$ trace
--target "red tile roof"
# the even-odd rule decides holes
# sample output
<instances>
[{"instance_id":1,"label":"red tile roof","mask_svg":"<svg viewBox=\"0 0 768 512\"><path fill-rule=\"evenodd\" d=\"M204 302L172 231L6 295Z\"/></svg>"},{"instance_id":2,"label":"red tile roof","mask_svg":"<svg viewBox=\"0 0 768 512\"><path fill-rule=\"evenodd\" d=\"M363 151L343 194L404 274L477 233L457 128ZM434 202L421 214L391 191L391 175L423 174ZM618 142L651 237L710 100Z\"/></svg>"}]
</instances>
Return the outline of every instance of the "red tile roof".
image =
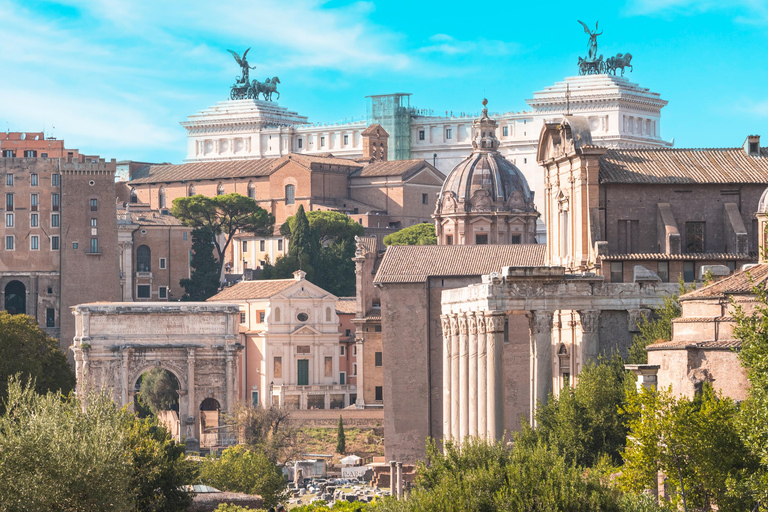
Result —
<instances>
[{"instance_id":1,"label":"red tile roof","mask_svg":"<svg viewBox=\"0 0 768 512\"><path fill-rule=\"evenodd\" d=\"M759 264L747 270L737 272L710 285L696 290L681 296L679 300L690 300L714 297L723 297L730 295L751 294L754 287L759 285L763 287L768 279L768 264Z\"/></svg>"},{"instance_id":2,"label":"red tile roof","mask_svg":"<svg viewBox=\"0 0 768 512\"><path fill-rule=\"evenodd\" d=\"M615 261L636 260L634 261L649 260L653 261L660 260L700 260L757 261L757 253L687 253L677 254L655 253L631 253L627 254L607 254L600 257L605 261Z\"/></svg>"},{"instance_id":3,"label":"red tile roof","mask_svg":"<svg viewBox=\"0 0 768 512\"><path fill-rule=\"evenodd\" d=\"M424 160L418 159L405 160L378 162L374 162L367 165L363 168L352 173L350 177L372 177L395 176L402 176L402 180L406 180L418 172L426 168L432 171L443 180L446 176L440 171Z\"/></svg>"},{"instance_id":4,"label":"red tile roof","mask_svg":"<svg viewBox=\"0 0 768 512\"><path fill-rule=\"evenodd\" d=\"M388 247L374 280L375 283L424 282L431 276L478 276L500 271L505 266L544 266L546 251L546 244L518 244L516 245L454 245L394 246Z\"/></svg>"},{"instance_id":5,"label":"red tile roof","mask_svg":"<svg viewBox=\"0 0 768 512\"><path fill-rule=\"evenodd\" d=\"M727 349L740 348L742 344L740 340L728 339L730 340L719 340L699 341L695 342L689 341L677 341L673 340L669 341L662 341L651 344L646 347L647 350L689 349Z\"/></svg>"},{"instance_id":6,"label":"red tile roof","mask_svg":"<svg viewBox=\"0 0 768 512\"><path fill-rule=\"evenodd\" d=\"M339 297L336 302L335 309L337 314L356 314L356 297Z\"/></svg>"},{"instance_id":7,"label":"red tile roof","mask_svg":"<svg viewBox=\"0 0 768 512\"><path fill-rule=\"evenodd\" d=\"M218 301L222 302L266 298L271 297L297 283L298 281L294 279L277 279L273 280L242 281L230 287L225 288L217 294L206 301Z\"/></svg>"}]
</instances>

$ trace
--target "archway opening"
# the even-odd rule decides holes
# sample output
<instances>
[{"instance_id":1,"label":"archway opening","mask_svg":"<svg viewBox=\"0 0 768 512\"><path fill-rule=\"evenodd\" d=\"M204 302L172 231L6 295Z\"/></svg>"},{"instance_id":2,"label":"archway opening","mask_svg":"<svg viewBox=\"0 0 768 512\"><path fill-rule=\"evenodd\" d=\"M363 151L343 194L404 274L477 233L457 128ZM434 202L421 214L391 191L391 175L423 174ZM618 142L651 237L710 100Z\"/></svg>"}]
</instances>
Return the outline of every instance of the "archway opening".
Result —
<instances>
[{"instance_id":1,"label":"archway opening","mask_svg":"<svg viewBox=\"0 0 768 512\"><path fill-rule=\"evenodd\" d=\"M21 314L26 314L26 288L24 284L17 280L15 280L8 283L5 288L5 301L4 308L10 315Z\"/></svg>"},{"instance_id":2,"label":"archway opening","mask_svg":"<svg viewBox=\"0 0 768 512\"><path fill-rule=\"evenodd\" d=\"M220 431L220 405L218 401L212 397L208 397L201 402L200 407L200 447L210 447L219 445Z\"/></svg>"},{"instance_id":3,"label":"archway opening","mask_svg":"<svg viewBox=\"0 0 768 512\"><path fill-rule=\"evenodd\" d=\"M157 366L145 372L137 379L134 389L134 408L140 417L155 416L173 432L178 432L179 412L179 395L180 385L176 376L171 372Z\"/></svg>"}]
</instances>

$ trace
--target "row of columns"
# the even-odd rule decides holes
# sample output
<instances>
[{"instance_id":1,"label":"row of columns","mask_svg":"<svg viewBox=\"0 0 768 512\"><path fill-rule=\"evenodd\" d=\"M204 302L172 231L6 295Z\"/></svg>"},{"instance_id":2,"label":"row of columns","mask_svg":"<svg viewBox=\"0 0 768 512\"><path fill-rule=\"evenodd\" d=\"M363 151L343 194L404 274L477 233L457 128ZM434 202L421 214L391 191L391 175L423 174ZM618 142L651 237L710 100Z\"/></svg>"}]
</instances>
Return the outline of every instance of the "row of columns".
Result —
<instances>
[{"instance_id":1,"label":"row of columns","mask_svg":"<svg viewBox=\"0 0 768 512\"><path fill-rule=\"evenodd\" d=\"M443 331L443 427L444 439L459 442L468 436L480 437L492 441L501 439L504 427L503 400L503 348L506 313L502 311L470 312L441 316Z\"/></svg>"}]
</instances>

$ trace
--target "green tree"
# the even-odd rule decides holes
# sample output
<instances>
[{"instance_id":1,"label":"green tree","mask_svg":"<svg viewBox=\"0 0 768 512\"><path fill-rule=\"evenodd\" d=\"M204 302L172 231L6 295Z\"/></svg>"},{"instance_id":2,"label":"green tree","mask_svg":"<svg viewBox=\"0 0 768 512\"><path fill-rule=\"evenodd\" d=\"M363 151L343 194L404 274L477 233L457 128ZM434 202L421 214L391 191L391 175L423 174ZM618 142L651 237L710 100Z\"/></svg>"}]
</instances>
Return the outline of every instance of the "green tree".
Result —
<instances>
[{"instance_id":1,"label":"green tree","mask_svg":"<svg viewBox=\"0 0 768 512\"><path fill-rule=\"evenodd\" d=\"M226 448L218 459L213 456L206 457L200 467L200 479L204 484L212 486L221 490L259 495L263 498L265 507L273 506L286 499L287 495L284 478L281 469L261 451L251 451L241 445Z\"/></svg>"},{"instance_id":2,"label":"green tree","mask_svg":"<svg viewBox=\"0 0 768 512\"><path fill-rule=\"evenodd\" d=\"M287 408L271 407L255 407L250 404L238 403L231 415L224 420L241 434L244 445L251 450L265 453L269 459L276 463L281 464L298 456L300 451L297 438L299 429L289 421L290 412Z\"/></svg>"},{"instance_id":3,"label":"green tree","mask_svg":"<svg viewBox=\"0 0 768 512\"><path fill-rule=\"evenodd\" d=\"M419 223L405 228L386 236L383 241L386 246L395 245L436 245L437 241L434 223Z\"/></svg>"},{"instance_id":4,"label":"green tree","mask_svg":"<svg viewBox=\"0 0 768 512\"><path fill-rule=\"evenodd\" d=\"M633 336L632 344L629 349L627 363L632 364L647 364L648 360L646 347L654 342L671 340L672 332L672 321L681 315L679 296L694 290L695 284L688 287L680 281L678 293L663 297L663 304L654 310L652 315L644 318L638 325L640 333Z\"/></svg>"},{"instance_id":5,"label":"green tree","mask_svg":"<svg viewBox=\"0 0 768 512\"><path fill-rule=\"evenodd\" d=\"M311 265L312 257L317 255L317 251L319 248L319 242L316 236L313 237L310 228L309 222L305 213L303 205L300 205L295 216L292 217L290 236L290 242L288 256L293 258L297 261L299 268Z\"/></svg>"},{"instance_id":6,"label":"green tree","mask_svg":"<svg viewBox=\"0 0 768 512\"><path fill-rule=\"evenodd\" d=\"M681 505L684 501L689 510L710 510L714 503L720 510L745 511L754 510L755 500L740 484L757 469L757 458L752 456L740 437L737 427L738 406L731 399L718 396L707 383L701 393L691 400L684 396L674 397L670 388L654 391L645 390L641 393L629 393L625 410L629 416L629 433L622 471L622 482L627 490L637 492L654 487L659 470L667 476L667 485L672 491L673 503Z\"/></svg>"},{"instance_id":7,"label":"green tree","mask_svg":"<svg viewBox=\"0 0 768 512\"><path fill-rule=\"evenodd\" d=\"M198 228L192 231L192 256L190 264L193 269L190 278L180 279L180 285L186 290L182 300L187 301L204 301L216 294L220 285L220 266L213 254L214 235L208 228Z\"/></svg>"},{"instance_id":8,"label":"green tree","mask_svg":"<svg viewBox=\"0 0 768 512\"><path fill-rule=\"evenodd\" d=\"M161 368L153 368L142 375L138 399L142 404L150 409L152 413L156 415L158 411L178 409L179 388L179 383L175 376L170 372Z\"/></svg>"},{"instance_id":9,"label":"green tree","mask_svg":"<svg viewBox=\"0 0 768 512\"><path fill-rule=\"evenodd\" d=\"M9 377L17 374L25 381L30 378L34 385L34 389L39 393L54 391L67 395L75 386L75 376L64 354L59 347L59 343L46 334L32 317L25 315L11 315L6 311L0 311L0 412L2 412L7 394L7 384Z\"/></svg>"},{"instance_id":10,"label":"green tree","mask_svg":"<svg viewBox=\"0 0 768 512\"><path fill-rule=\"evenodd\" d=\"M194 482L197 476L197 463L185 457L185 446L175 442L166 428L158 423L156 417L143 420L131 417L127 423L126 447L131 459L130 483L133 491L134 504L136 512L180 512L186 510L192 502L192 497L183 487Z\"/></svg>"},{"instance_id":11,"label":"green tree","mask_svg":"<svg viewBox=\"0 0 768 512\"><path fill-rule=\"evenodd\" d=\"M180 220L184 225L196 228L205 228L213 234L213 243L218 255L218 273L220 277L225 253L236 233L240 232L251 233L262 236L272 236L275 219L273 215L261 208L251 199L236 193L209 197L198 194L190 197L182 197L174 199L171 210L172 215Z\"/></svg>"},{"instance_id":12,"label":"green tree","mask_svg":"<svg viewBox=\"0 0 768 512\"><path fill-rule=\"evenodd\" d=\"M346 442L343 421L342 417L340 414L337 430L337 436L336 453L343 454L346 452Z\"/></svg>"},{"instance_id":13,"label":"green tree","mask_svg":"<svg viewBox=\"0 0 768 512\"><path fill-rule=\"evenodd\" d=\"M580 373L575 387L561 390L559 397L550 396L546 405L539 405L536 412L537 426L535 430L525 424L518 441L532 447L542 441L562 454L567 462L587 467L595 466L602 455L607 455L614 464L620 463L626 440L627 429L626 418L621 409L625 404L627 390L634 390L634 380L631 374L624 369L621 357L615 354L610 358L585 365Z\"/></svg>"}]
</instances>

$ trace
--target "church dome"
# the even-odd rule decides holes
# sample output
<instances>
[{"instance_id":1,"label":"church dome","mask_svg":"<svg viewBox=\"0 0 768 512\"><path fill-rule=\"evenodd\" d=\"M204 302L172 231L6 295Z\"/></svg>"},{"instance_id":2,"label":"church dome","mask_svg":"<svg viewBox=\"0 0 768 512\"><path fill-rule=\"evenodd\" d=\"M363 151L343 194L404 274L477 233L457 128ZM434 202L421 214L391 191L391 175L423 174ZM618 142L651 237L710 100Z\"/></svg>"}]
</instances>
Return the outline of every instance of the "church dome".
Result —
<instances>
[{"instance_id":1,"label":"church dome","mask_svg":"<svg viewBox=\"0 0 768 512\"><path fill-rule=\"evenodd\" d=\"M473 153L453 169L443 184L438 200L436 214L458 211L535 211L532 193L526 179L520 170L498 152L499 142L495 135L497 125L496 121L488 117L487 100L483 100L484 107L482 117L473 123Z\"/></svg>"}]
</instances>

